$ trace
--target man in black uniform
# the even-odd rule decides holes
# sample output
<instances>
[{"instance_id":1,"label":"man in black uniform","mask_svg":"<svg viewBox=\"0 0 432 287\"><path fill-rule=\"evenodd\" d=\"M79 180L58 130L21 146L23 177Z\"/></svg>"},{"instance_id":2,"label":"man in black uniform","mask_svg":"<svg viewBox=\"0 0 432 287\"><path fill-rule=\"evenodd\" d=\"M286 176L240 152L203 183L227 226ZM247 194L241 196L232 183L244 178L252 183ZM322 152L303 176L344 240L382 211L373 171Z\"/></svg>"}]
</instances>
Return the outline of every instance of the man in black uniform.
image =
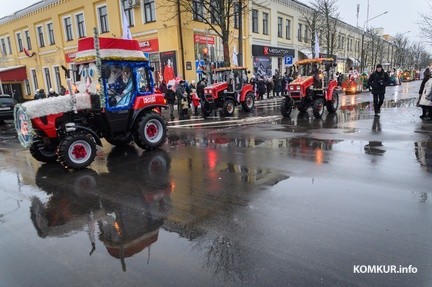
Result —
<instances>
[{"instance_id":1,"label":"man in black uniform","mask_svg":"<svg viewBox=\"0 0 432 287\"><path fill-rule=\"evenodd\" d=\"M374 106L375 116L378 117L380 116L380 109L383 103L385 94L385 88L389 83L389 76L383 69L381 64L378 64L375 71L371 74L368 80L368 84L372 89L373 98L374 102Z\"/></svg>"}]
</instances>

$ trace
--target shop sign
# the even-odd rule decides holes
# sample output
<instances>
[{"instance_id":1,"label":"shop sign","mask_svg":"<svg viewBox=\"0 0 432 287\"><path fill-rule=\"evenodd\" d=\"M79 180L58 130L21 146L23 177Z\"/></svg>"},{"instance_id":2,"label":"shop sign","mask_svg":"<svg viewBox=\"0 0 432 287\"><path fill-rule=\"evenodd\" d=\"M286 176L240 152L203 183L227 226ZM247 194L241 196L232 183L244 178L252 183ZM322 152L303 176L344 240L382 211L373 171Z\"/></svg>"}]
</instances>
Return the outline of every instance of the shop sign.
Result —
<instances>
[{"instance_id":1,"label":"shop sign","mask_svg":"<svg viewBox=\"0 0 432 287\"><path fill-rule=\"evenodd\" d=\"M255 56L272 56L279 57L290 56L294 57L295 53L295 50L293 49L281 48L277 47L265 46L256 45L252 45L252 54Z\"/></svg>"},{"instance_id":2,"label":"shop sign","mask_svg":"<svg viewBox=\"0 0 432 287\"><path fill-rule=\"evenodd\" d=\"M66 63L70 63L74 62L74 61L76 57L76 53L78 52L74 51L76 52L65 53L64 56L65 54L65 59Z\"/></svg>"},{"instance_id":3,"label":"shop sign","mask_svg":"<svg viewBox=\"0 0 432 287\"><path fill-rule=\"evenodd\" d=\"M158 39L149 39L151 40L140 41L139 44L141 51L146 52L157 52L159 49Z\"/></svg>"},{"instance_id":4,"label":"shop sign","mask_svg":"<svg viewBox=\"0 0 432 287\"><path fill-rule=\"evenodd\" d=\"M208 36L204 35L194 34L194 42L196 43L203 44L214 45L215 43L215 38L212 36Z\"/></svg>"}]
</instances>

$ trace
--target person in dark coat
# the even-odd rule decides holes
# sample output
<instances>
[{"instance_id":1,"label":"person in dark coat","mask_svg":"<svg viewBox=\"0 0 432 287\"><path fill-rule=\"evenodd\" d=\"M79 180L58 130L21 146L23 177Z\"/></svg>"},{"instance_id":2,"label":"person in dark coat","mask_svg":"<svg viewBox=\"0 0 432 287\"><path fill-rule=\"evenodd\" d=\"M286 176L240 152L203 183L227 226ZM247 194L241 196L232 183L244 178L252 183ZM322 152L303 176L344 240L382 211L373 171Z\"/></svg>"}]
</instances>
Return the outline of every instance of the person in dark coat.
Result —
<instances>
[{"instance_id":1,"label":"person in dark coat","mask_svg":"<svg viewBox=\"0 0 432 287\"><path fill-rule=\"evenodd\" d=\"M384 100L385 94L385 88L388 84L389 86L389 80L390 82L389 76L383 69L381 64L378 64L375 71L371 74L368 80L368 84L372 89L372 93L373 97L374 105L375 116L380 116L380 110Z\"/></svg>"},{"instance_id":2,"label":"person in dark coat","mask_svg":"<svg viewBox=\"0 0 432 287\"><path fill-rule=\"evenodd\" d=\"M258 98L258 99L263 100L263 96L266 92L266 84L263 77L259 77L257 84Z\"/></svg>"},{"instance_id":3,"label":"person in dark coat","mask_svg":"<svg viewBox=\"0 0 432 287\"><path fill-rule=\"evenodd\" d=\"M44 89L39 89L41 90L37 90L35 95L34 98L35 99L41 99L46 98L46 93L45 95Z\"/></svg>"},{"instance_id":4,"label":"person in dark coat","mask_svg":"<svg viewBox=\"0 0 432 287\"><path fill-rule=\"evenodd\" d=\"M169 107L170 112L170 116L171 120L174 120L174 105L176 101L176 94L173 90L171 85L168 85L164 95L164 97L166 100Z\"/></svg>"},{"instance_id":5,"label":"person in dark coat","mask_svg":"<svg viewBox=\"0 0 432 287\"><path fill-rule=\"evenodd\" d=\"M53 88L50 88L48 95L48 99L50 97L57 97L58 95L54 90Z\"/></svg>"},{"instance_id":6,"label":"person in dark coat","mask_svg":"<svg viewBox=\"0 0 432 287\"><path fill-rule=\"evenodd\" d=\"M420 101L425 87L426 82L431 78L431 72L429 66L424 72L424 77L420 86L419 93L419 97L416 105L422 108L422 115L419 117L422 119L430 119L432 116L432 109L430 106L420 105Z\"/></svg>"}]
</instances>

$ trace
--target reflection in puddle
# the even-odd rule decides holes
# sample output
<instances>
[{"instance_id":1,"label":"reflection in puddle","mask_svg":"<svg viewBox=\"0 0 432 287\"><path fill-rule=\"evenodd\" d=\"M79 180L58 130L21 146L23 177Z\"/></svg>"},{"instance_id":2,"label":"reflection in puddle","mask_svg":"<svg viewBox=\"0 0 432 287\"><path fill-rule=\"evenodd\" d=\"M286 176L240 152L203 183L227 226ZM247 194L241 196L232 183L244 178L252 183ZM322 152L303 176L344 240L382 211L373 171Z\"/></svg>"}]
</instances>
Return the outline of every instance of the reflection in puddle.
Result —
<instances>
[{"instance_id":1,"label":"reflection in puddle","mask_svg":"<svg viewBox=\"0 0 432 287\"><path fill-rule=\"evenodd\" d=\"M415 154L417 159L420 163L421 165L425 167L428 172L432 172L432 140L429 141L419 142L414 143Z\"/></svg>"},{"instance_id":2,"label":"reflection in puddle","mask_svg":"<svg viewBox=\"0 0 432 287\"><path fill-rule=\"evenodd\" d=\"M159 231L171 207L170 195L172 191L172 185L170 181L170 159L165 151L160 150L138 156L134 148L129 147L124 150L115 148L108 158L108 167L111 173L98 173L88 169L71 172L67 171L59 164L44 164L38 170L36 176L36 184L49 195L48 199L44 200L36 196L32 198L30 210L32 222L40 238L53 237L67 237L77 232L86 230L89 238L89 256L96 252L96 234L99 229L99 239L105 246L108 254L120 260L123 271L126 271L125 259L142 251L157 241ZM123 182L112 181L112 173L120 173L124 168L127 163L130 172L120 174L128 175Z\"/></svg>"},{"instance_id":3,"label":"reflection in puddle","mask_svg":"<svg viewBox=\"0 0 432 287\"><path fill-rule=\"evenodd\" d=\"M386 152L382 143L383 142L375 141L369 141L369 143L364 146L365 153L371 155L377 155L381 156Z\"/></svg>"},{"instance_id":4,"label":"reflection in puddle","mask_svg":"<svg viewBox=\"0 0 432 287\"><path fill-rule=\"evenodd\" d=\"M238 164L227 163L225 167L221 167L221 171L239 175L241 181L250 184L256 184L268 186L272 186L276 184L280 181L287 179L288 177L276 172L276 171L270 169L254 168L250 168L246 166Z\"/></svg>"},{"instance_id":5,"label":"reflection in puddle","mask_svg":"<svg viewBox=\"0 0 432 287\"><path fill-rule=\"evenodd\" d=\"M264 143L266 141L262 139L248 138L231 138L228 134L222 133L210 133L206 135L195 135L191 136L186 134L172 134L168 136L168 142L171 147L190 146L194 146L204 148L211 148L215 149L220 148L237 147L241 147L246 148L258 146Z\"/></svg>"}]
</instances>

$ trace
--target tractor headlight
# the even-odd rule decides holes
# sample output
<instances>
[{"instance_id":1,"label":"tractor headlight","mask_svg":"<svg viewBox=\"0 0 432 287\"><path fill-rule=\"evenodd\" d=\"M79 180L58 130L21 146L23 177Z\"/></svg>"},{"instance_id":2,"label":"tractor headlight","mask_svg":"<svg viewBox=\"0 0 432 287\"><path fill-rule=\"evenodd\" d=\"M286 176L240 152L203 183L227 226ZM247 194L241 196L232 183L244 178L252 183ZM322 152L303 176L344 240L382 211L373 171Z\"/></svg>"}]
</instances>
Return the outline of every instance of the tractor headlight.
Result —
<instances>
[{"instance_id":1,"label":"tractor headlight","mask_svg":"<svg viewBox=\"0 0 432 287\"><path fill-rule=\"evenodd\" d=\"M300 85L299 87L298 85L296 88L297 91L300 91L301 89Z\"/></svg>"}]
</instances>

